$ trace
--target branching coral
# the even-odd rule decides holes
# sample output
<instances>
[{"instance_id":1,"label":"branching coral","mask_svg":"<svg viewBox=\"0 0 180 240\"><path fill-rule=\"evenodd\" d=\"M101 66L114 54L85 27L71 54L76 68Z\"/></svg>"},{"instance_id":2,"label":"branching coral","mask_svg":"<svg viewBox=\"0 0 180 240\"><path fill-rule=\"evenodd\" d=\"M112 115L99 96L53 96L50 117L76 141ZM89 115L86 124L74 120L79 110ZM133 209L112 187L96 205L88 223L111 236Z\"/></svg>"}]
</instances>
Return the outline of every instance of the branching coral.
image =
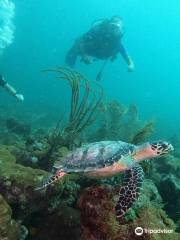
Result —
<instances>
[{"instance_id":1,"label":"branching coral","mask_svg":"<svg viewBox=\"0 0 180 240\"><path fill-rule=\"evenodd\" d=\"M65 125L62 129L58 123L54 131L51 132L49 140L50 148L43 162L47 165L45 160L49 158L58 146L64 146L71 147L74 145L75 141L87 127L88 127L96 120L98 113L98 109L101 103L103 96L103 91L101 86L96 82L91 82L85 77L80 73L74 70L67 68L60 67L56 69L47 69L46 72L53 72L57 74L56 78L66 80L69 84L71 88L71 96L70 109L67 123ZM50 167L48 165L48 170Z\"/></svg>"},{"instance_id":2,"label":"branching coral","mask_svg":"<svg viewBox=\"0 0 180 240\"><path fill-rule=\"evenodd\" d=\"M83 130L92 124L95 120L97 116L98 112L98 108L101 102L103 95L103 91L100 85L96 82L93 83L97 86L93 89L92 83L85 77L80 73L75 71L68 68L63 68L61 67L56 69L49 69L46 71L52 71L58 74L57 78L62 79L68 81L71 88L71 104L68 122L65 128L59 133L62 137L64 141L68 143L71 142L81 134Z\"/></svg>"}]
</instances>

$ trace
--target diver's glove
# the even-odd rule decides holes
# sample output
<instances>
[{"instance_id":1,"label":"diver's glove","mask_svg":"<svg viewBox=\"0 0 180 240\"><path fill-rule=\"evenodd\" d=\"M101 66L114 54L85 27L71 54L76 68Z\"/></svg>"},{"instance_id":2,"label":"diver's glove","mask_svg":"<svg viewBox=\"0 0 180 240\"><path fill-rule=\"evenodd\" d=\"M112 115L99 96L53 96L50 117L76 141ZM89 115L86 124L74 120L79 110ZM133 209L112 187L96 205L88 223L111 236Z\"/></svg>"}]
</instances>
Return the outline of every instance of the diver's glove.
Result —
<instances>
[{"instance_id":1,"label":"diver's glove","mask_svg":"<svg viewBox=\"0 0 180 240\"><path fill-rule=\"evenodd\" d=\"M135 68L134 62L130 59L129 58L128 70L129 72L133 72Z\"/></svg>"},{"instance_id":2,"label":"diver's glove","mask_svg":"<svg viewBox=\"0 0 180 240\"><path fill-rule=\"evenodd\" d=\"M7 92L13 96L19 101L23 102L24 100L24 96L22 94L18 94L13 86L12 86L6 82L3 87L4 87L4 88Z\"/></svg>"},{"instance_id":3,"label":"diver's glove","mask_svg":"<svg viewBox=\"0 0 180 240\"><path fill-rule=\"evenodd\" d=\"M15 96L17 100L23 102L24 100L24 96L21 94L17 94L16 92Z\"/></svg>"}]
</instances>

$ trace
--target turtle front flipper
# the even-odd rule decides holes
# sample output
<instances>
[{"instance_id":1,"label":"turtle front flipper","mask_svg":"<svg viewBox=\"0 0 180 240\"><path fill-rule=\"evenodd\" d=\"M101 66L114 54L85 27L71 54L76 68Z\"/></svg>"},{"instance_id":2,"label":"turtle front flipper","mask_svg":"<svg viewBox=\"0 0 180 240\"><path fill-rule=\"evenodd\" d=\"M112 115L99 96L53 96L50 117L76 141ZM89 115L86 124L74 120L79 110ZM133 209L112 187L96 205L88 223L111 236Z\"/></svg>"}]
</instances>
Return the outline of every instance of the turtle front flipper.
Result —
<instances>
[{"instance_id":1,"label":"turtle front flipper","mask_svg":"<svg viewBox=\"0 0 180 240\"><path fill-rule=\"evenodd\" d=\"M117 217L119 219L127 212L134 202L138 199L142 185L142 184L144 177L144 173L142 167L138 165L126 171L125 176L123 181L123 185L120 190L119 194L120 196L115 208Z\"/></svg>"},{"instance_id":2,"label":"turtle front flipper","mask_svg":"<svg viewBox=\"0 0 180 240\"><path fill-rule=\"evenodd\" d=\"M44 181L44 183L39 187L35 188L36 191L44 189L48 186L54 183L60 179L65 175L67 174L61 170L57 170L59 171L56 171L56 173L52 175Z\"/></svg>"}]
</instances>

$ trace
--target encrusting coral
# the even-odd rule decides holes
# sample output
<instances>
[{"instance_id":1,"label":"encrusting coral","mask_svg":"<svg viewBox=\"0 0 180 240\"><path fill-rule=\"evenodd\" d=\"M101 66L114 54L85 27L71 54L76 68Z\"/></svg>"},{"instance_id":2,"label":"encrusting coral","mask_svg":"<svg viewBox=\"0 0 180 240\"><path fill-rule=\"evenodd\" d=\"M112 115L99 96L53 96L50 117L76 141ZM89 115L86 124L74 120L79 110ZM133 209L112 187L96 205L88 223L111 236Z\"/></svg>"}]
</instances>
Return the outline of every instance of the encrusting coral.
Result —
<instances>
[{"instance_id":1,"label":"encrusting coral","mask_svg":"<svg viewBox=\"0 0 180 240\"><path fill-rule=\"evenodd\" d=\"M150 198L155 194L159 193L154 189L153 192L146 190L146 192L142 193L143 205L136 206L136 217L132 219L122 221L120 224L116 221L114 213L113 193L113 189L108 187L99 186L88 188L81 196L78 202L78 207L80 208L81 212L82 240L102 240L133 240L137 239L150 240L179 240L180 234L175 233L175 227L174 223L170 220L162 209L157 205L153 202L155 201ZM163 229L170 230L171 234L155 234L145 233L141 236L136 236L135 231L136 227L141 227L144 229ZM151 182L152 188L154 188L154 185ZM146 187L147 187L149 183L145 183Z\"/></svg>"},{"instance_id":2,"label":"encrusting coral","mask_svg":"<svg viewBox=\"0 0 180 240\"><path fill-rule=\"evenodd\" d=\"M16 222L16 221L12 219L12 212L10 207L7 203L2 196L1 194L0 196L0 239L3 240L7 240L5 239L12 240L19 240L21 235L21 228L20 224Z\"/></svg>"},{"instance_id":3,"label":"encrusting coral","mask_svg":"<svg viewBox=\"0 0 180 240\"><path fill-rule=\"evenodd\" d=\"M165 209L168 214L177 224L178 230L180 229L180 224L179 220L180 212L179 213L180 205L180 197L179 199L180 193L180 158L170 155L171 156L164 157L153 163L152 168L153 166L153 170L151 176L150 176L156 184L161 195L165 203L164 209Z\"/></svg>"},{"instance_id":4,"label":"encrusting coral","mask_svg":"<svg viewBox=\"0 0 180 240\"><path fill-rule=\"evenodd\" d=\"M46 216L46 223L57 220L57 221L52 230L51 234L47 235L47 239L53 238L54 240L59 239L60 235L70 233L68 236L73 235L73 231L69 233L69 230L74 225L74 232L79 232L78 220L78 214L76 210L71 207L77 197L76 195L79 190L79 186L73 182L61 182L45 193L41 192L35 191L35 187L37 187L44 177L48 176L48 173L39 169L34 169L17 164L15 158L12 154L14 147L0 145L0 191L3 196L11 207L16 220L20 220L23 224L28 225L29 234L31 234L31 225L38 229L37 237L44 236L43 239L46 239L44 235L47 228L42 227L42 221ZM3 208L5 212L0 212L3 214L7 212L7 220L10 219L11 211L7 204L3 200ZM15 234L13 240L21 240L26 235L26 231L22 231L25 228L21 226L19 230L21 230L21 238L15 238ZM0 221L5 224L6 217L0 216ZM67 211L74 213L72 218L72 214L65 218ZM59 222L62 222L61 229ZM55 231L58 234L54 234ZM79 240L79 237L75 238ZM11 238L7 239L11 240Z\"/></svg>"},{"instance_id":5,"label":"encrusting coral","mask_svg":"<svg viewBox=\"0 0 180 240\"><path fill-rule=\"evenodd\" d=\"M47 176L47 173L45 171L37 169L33 169L29 167L25 167L21 165L16 163L16 159L11 153L14 147L0 146L0 191L3 195L8 203L13 207L14 206L16 211L16 215L19 216L24 217L30 213L36 210L40 207L40 198L36 192L34 192L34 188L43 177ZM23 212L24 208L27 210ZM36 204L39 203L39 206Z\"/></svg>"},{"instance_id":6,"label":"encrusting coral","mask_svg":"<svg viewBox=\"0 0 180 240\"><path fill-rule=\"evenodd\" d=\"M45 192L35 192L34 189L48 173L41 170L29 168L16 163L16 158L11 154L15 147L0 146L0 190L6 200L12 208L15 219L20 220L27 224L28 229L32 239L45 240L65 238L72 239L104 240L135 239L134 229L139 225L147 229L148 225L153 229L160 228L173 229L174 234L168 235L169 239L176 240L180 236L175 232L175 227L173 223L165 214L162 209L162 201L154 184L150 181L146 180L140 198L127 215L123 223L118 223L115 217L114 208L116 201L114 197L118 195L119 188L121 183L116 183L112 182L111 186L102 186L104 183L100 181L95 183L99 185L87 188L88 185L93 185L93 180L90 184L83 180L74 177L65 179L49 189ZM165 235L160 235L156 236L152 234L145 234L144 238L140 239L164 240ZM81 220L80 222L78 210L75 208L77 199L81 215ZM51 226L51 231L48 232L47 226ZM82 236L79 230L82 229ZM82 193L81 197L79 198L80 193ZM44 220L45 224L41 225Z\"/></svg>"}]
</instances>

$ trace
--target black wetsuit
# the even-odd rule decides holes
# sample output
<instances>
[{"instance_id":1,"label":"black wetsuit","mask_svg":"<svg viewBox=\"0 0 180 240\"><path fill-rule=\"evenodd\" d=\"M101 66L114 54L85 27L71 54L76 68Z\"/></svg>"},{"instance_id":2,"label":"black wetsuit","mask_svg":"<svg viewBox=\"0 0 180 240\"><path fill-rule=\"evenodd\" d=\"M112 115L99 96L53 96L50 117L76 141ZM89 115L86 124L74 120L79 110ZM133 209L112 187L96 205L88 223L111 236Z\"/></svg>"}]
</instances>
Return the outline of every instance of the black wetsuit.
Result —
<instances>
[{"instance_id":1,"label":"black wetsuit","mask_svg":"<svg viewBox=\"0 0 180 240\"><path fill-rule=\"evenodd\" d=\"M81 50L80 48L82 47L85 54L98 59L106 59L110 58L113 60L119 52L124 57L126 57L127 53L124 47L121 42L122 35L120 34L114 34L113 24L103 23L102 23L93 27L86 33L83 36L76 40L76 41L72 47L68 52L66 56L66 62L70 67L74 66L78 55L81 56Z\"/></svg>"},{"instance_id":2,"label":"black wetsuit","mask_svg":"<svg viewBox=\"0 0 180 240\"><path fill-rule=\"evenodd\" d=\"M113 36L112 32L109 26L109 29L108 26L103 26L102 24L94 27L82 37L83 41L83 45L85 53L90 56L100 59L105 59L110 57L118 53L119 49L120 40L120 36Z\"/></svg>"}]
</instances>

